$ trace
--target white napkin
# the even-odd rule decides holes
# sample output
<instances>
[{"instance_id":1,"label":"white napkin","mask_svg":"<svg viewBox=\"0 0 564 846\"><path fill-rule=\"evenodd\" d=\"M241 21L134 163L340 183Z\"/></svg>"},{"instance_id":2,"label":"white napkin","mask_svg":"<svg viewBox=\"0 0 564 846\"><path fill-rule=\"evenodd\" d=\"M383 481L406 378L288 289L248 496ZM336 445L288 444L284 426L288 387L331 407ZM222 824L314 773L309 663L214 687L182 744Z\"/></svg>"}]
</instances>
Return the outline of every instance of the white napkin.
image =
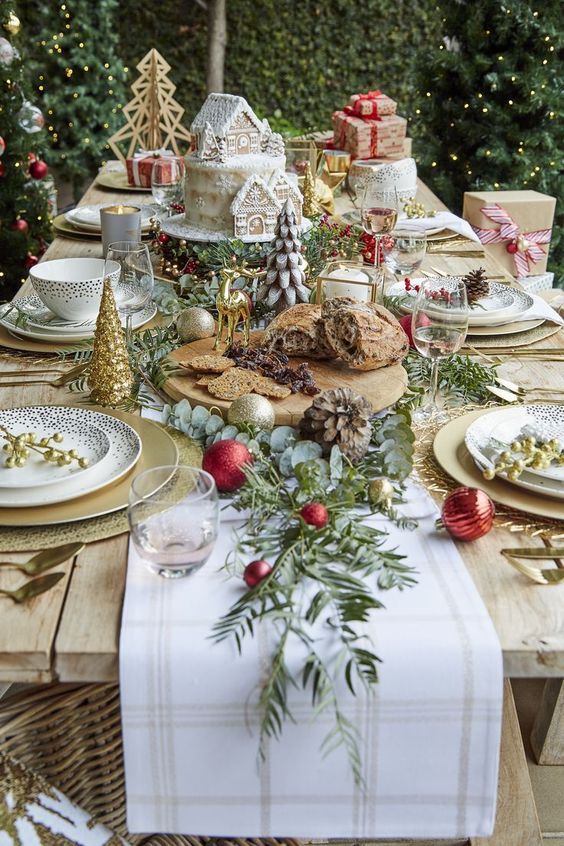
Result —
<instances>
[{"instance_id":1,"label":"white napkin","mask_svg":"<svg viewBox=\"0 0 564 846\"><path fill-rule=\"evenodd\" d=\"M449 212L440 211L434 217L418 218L399 218L397 228L417 233L442 228L449 230L475 242L480 243L479 239L467 221Z\"/></svg>"},{"instance_id":2,"label":"white napkin","mask_svg":"<svg viewBox=\"0 0 564 846\"><path fill-rule=\"evenodd\" d=\"M544 319L562 326L564 325L564 319L543 299L536 295L531 295L534 302L532 306L525 312L518 317L512 318L512 322L521 322L538 319Z\"/></svg>"}]
</instances>

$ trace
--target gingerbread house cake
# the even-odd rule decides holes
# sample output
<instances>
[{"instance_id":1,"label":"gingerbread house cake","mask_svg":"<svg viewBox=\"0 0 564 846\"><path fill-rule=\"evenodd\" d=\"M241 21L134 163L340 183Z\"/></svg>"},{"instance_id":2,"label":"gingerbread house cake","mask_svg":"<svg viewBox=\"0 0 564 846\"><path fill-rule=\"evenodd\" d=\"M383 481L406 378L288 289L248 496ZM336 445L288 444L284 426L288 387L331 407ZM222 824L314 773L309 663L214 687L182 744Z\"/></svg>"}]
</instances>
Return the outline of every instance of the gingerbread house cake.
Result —
<instances>
[{"instance_id":1,"label":"gingerbread house cake","mask_svg":"<svg viewBox=\"0 0 564 846\"><path fill-rule=\"evenodd\" d=\"M198 233L203 238L206 234L240 238L247 241L268 240L273 236L278 215L286 200L291 198L295 208L298 226L302 224L302 195L292 177L285 173L285 149L282 137L271 130L267 120L259 120L244 98L228 94L211 93L207 98L192 124L191 130L196 139L196 151L186 156L185 207L185 222L189 229Z\"/></svg>"}]
</instances>

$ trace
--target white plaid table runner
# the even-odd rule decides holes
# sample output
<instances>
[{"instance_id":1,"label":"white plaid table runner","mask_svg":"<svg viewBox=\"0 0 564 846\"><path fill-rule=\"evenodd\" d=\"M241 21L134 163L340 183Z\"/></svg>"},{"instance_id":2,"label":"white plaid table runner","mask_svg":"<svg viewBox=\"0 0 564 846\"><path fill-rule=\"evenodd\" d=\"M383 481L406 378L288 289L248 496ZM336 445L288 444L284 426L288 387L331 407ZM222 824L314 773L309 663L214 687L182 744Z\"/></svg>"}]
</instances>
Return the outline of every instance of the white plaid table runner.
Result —
<instances>
[{"instance_id":1,"label":"white plaid table runner","mask_svg":"<svg viewBox=\"0 0 564 846\"><path fill-rule=\"evenodd\" d=\"M342 710L361 729L364 790L355 786L343 749L323 758L318 748L331 725L332 714L313 721L308 694L296 689L289 699L298 724L286 724L281 741L270 741L265 764L257 765L258 725L255 704L270 646L265 631L248 640L240 657L231 643L214 644L209 638L212 626L241 594L242 586L219 570L230 547L234 523L223 523L214 553L204 568L186 579L169 582L147 572L131 545L120 644L120 679L129 831L136 833L160 832L218 836L340 838L489 836L494 825L502 706L502 659L499 643L485 607L451 539L435 532L436 507L419 489L414 507L427 513L413 533L387 524L390 534L387 548L396 547L418 571L418 584L410 590L381 592L386 609L375 612L369 627L381 664L379 684L370 700L342 691ZM298 646L291 662L301 658Z\"/></svg>"}]
</instances>

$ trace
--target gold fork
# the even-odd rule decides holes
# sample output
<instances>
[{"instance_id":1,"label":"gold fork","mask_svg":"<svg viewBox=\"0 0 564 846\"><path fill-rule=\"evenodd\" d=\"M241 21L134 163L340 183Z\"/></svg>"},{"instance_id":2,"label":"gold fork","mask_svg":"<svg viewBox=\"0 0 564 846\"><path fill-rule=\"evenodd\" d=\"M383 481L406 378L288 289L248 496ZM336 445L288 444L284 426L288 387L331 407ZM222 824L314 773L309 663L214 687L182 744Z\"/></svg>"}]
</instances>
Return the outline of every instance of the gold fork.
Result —
<instances>
[{"instance_id":1,"label":"gold fork","mask_svg":"<svg viewBox=\"0 0 564 846\"><path fill-rule=\"evenodd\" d=\"M558 584L564 581L564 568L558 568L542 569L527 564L518 560L517 556L521 558L539 560L552 560L564 556L564 548L550 547L546 549L538 548L520 548L502 549L501 552L509 564L521 573L536 583L543 585L552 584L550 585Z\"/></svg>"},{"instance_id":2,"label":"gold fork","mask_svg":"<svg viewBox=\"0 0 564 846\"><path fill-rule=\"evenodd\" d=\"M88 367L88 363L82 363L63 373L55 379L23 379L11 381L3 381L2 377L6 375L16 375L16 371L8 371L0 372L0 387L14 386L41 385L47 385L55 387L60 387L65 385L81 375ZM46 374L61 371L45 371ZM18 375L22 375L20 370ZM36 371L31 374L35 375Z\"/></svg>"}]
</instances>

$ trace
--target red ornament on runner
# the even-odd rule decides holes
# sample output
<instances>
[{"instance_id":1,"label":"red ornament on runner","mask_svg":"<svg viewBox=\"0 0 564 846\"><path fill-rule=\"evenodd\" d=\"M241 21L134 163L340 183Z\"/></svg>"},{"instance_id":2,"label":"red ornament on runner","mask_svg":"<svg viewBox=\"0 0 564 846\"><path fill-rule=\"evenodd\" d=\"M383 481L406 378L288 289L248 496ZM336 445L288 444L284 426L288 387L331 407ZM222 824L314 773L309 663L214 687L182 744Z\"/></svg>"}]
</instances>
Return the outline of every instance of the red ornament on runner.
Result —
<instances>
[{"instance_id":1,"label":"red ornament on runner","mask_svg":"<svg viewBox=\"0 0 564 846\"><path fill-rule=\"evenodd\" d=\"M300 515L306 524L310 525L318 529L324 528L329 523L329 512L323 503L315 502L304 505L300 511Z\"/></svg>"},{"instance_id":2,"label":"red ornament on runner","mask_svg":"<svg viewBox=\"0 0 564 846\"><path fill-rule=\"evenodd\" d=\"M251 453L245 445L239 441L232 439L227 439L213 444L207 448L203 456L202 469L211 474L215 481L219 492L233 492L245 484L246 478L243 468L253 463L254 459Z\"/></svg>"},{"instance_id":3,"label":"red ornament on runner","mask_svg":"<svg viewBox=\"0 0 564 846\"><path fill-rule=\"evenodd\" d=\"M243 576L245 582L249 588L253 588L265 578L272 573L272 567L265 559L251 561L245 568Z\"/></svg>"},{"instance_id":4,"label":"red ornament on runner","mask_svg":"<svg viewBox=\"0 0 564 846\"><path fill-rule=\"evenodd\" d=\"M441 514L441 519L436 522L437 529L445 528L454 539L464 541L473 541L486 535L492 529L495 512L495 505L488 495L480 489L465 487L460 487L449 493L444 502Z\"/></svg>"}]
</instances>

